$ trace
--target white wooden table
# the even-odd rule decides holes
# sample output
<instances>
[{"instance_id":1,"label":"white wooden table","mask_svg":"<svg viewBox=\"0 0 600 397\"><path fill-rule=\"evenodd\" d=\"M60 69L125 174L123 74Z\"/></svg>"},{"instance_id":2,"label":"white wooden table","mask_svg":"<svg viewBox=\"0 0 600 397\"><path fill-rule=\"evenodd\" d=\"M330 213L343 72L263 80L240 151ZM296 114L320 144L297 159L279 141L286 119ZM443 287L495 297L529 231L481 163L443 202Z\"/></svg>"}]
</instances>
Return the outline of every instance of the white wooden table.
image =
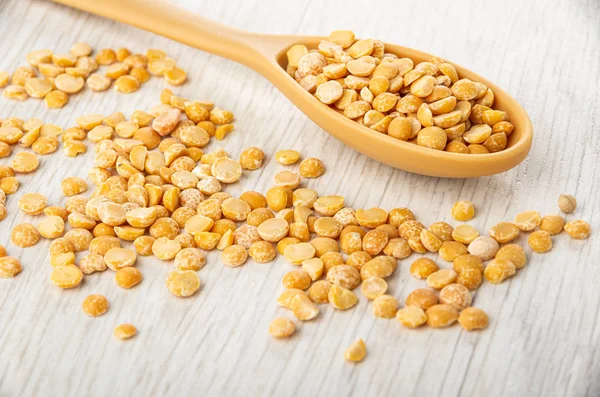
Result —
<instances>
[{"instance_id":1,"label":"white wooden table","mask_svg":"<svg viewBox=\"0 0 600 397\"><path fill-rule=\"evenodd\" d=\"M131 291L116 287L111 272L91 275L77 290L60 290L51 284L47 241L29 249L19 249L9 242L10 229L20 222L39 222L17 210L17 199L25 192L43 192L53 205L65 203L58 184L66 175L86 176L93 153L71 160L59 152L43 158L39 172L21 178L23 188L8 200L9 217L0 224L0 243L23 262L24 271L13 280L0 280L0 396L154 396L171 395L228 396L596 396L600 395L600 296L599 292L600 165L600 3L594 0L427 1L419 0L365 2L348 0L282 2L277 0L181 1L186 7L217 20L251 31L325 35L337 28L352 28L359 34L432 52L471 68L499 84L518 99L528 111L536 131L531 155L518 167L502 175L468 180L447 180L412 175L374 162L329 137L296 109L262 77L244 67L145 32L42 1L0 0L0 70L11 70L23 63L26 52L44 47L65 53L73 42L83 40L97 48L126 46L137 52L152 47L163 48L189 72L189 82L178 91L184 97L212 100L236 114L236 131L221 143L212 143L209 149L224 147L234 156L249 145L261 146L268 154L288 147L325 160L328 170L324 176L306 184L324 194L342 194L354 208L409 206L425 224L450 219L450 206L460 198L474 201L478 214L471 224L483 230L524 210L535 209L544 214L557 212L557 194L569 191L581 203L574 217L589 220L594 231L587 241L573 241L564 233L554 239L555 247L548 255L531 254L528 266L507 282L497 286L485 284L475 293L474 304L489 312L491 324L484 332L465 333L458 325L446 330L406 330L395 320L376 319L363 296L354 311L338 312L324 305L319 320L299 325L295 336L280 342L267 335L268 324L275 316L292 315L275 304L283 274L293 267L281 259L266 266L250 262L238 269L225 268L214 253L200 274L204 287L191 299L174 298L163 283L172 265L148 258L139 261L145 280ZM82 93L63 110L47 110L43 103L31 100L19 104L0 98L0 116L36 117L67 127L82 113L145 110L156 104L164 82L155 79L133 95ZM234 195L250 189L265 192L274 173L282 168L270 156L262 170L248 174L228 191ZM391 293L403 302L409 292L425 284L409 276L410 257L389 280ZM106 316L91 319L81 312L81 301L90 293L103 293L112 305ZM359 336L366 340L369 356L358 366L343 361L344 349ZM134 323L140 331L136 338L122 343L112 336L113 327L122 322Z\"/></svg>"}]
</instances>

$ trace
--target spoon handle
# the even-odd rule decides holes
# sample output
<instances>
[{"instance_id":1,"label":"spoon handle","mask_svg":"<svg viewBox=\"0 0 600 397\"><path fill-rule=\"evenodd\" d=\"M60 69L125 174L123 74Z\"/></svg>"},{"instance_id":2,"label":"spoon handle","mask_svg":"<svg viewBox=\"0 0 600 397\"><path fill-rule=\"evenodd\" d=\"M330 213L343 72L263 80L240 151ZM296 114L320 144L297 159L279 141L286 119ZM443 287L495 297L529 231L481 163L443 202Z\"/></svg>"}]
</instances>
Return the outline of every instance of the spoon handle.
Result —
<instances>
[{"instance_id":1,"label":"spoon handle","mask_svg":"<svg viewBox=\"0 0 600 397\"><path fill-rule=\"evenodd\" d=\"M53 0L53 1L100 16L134 26L160 35L202 50L234 61L256 69L259 62L264 61L263 57L253 48L252 39L255 35L235 29L200 16L185 9L163 0Z\"/></svg>"}]
</instances>

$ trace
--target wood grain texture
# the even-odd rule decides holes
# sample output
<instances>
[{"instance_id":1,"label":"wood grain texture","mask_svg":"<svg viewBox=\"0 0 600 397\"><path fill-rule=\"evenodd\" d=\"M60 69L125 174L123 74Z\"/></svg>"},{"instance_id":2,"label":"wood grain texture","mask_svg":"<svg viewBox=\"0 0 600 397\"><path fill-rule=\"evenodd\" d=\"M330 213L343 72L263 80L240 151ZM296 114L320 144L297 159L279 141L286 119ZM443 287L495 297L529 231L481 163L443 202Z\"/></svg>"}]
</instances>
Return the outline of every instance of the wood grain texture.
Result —
<instances>
[{"instance_id":1,"label":"wood grain texture","mask_svg":"<svg viewBox=\"0 0 600 397\"><path fill-rule=\"evenodd\" d=\"M22 193L38 191L48 195L51 204L65 203L58 184L65 176L86 176L92 154L69 160L59 153L42 158L40 171L21 178L22 189L8 200L9 217L0 224L0 243L23 262L24 271L14 280L0 280L0 396L146 396L177 395L228 396L551 396L600 396L600 293L599 241L600 217L600 89L600 4L595 0L476 1L382 0L375 3L347 0L281 2L276 0L180 1L185 7L211 18L250 31L297 34L324 34L336 28L352 28L358 34L421 49L467 66L499 84L520 101L529 113L536 131L530 156L518 167L502 175L468 180L450 180L416 176L377 163L336 142L298 111L264 79L244 67L139 30L57 6L46 1L0 0L0 70L11 70L24 63L24 55L31 49L48 48L65 53L74 41L87 41L96 48L126 46L137 52L150 47L163 48L189 73L189 82L178 91L184 97L212 100L236 113L236 130L222 143L213 142L208 150L225 146L234 157L246 146L257 145L270 154L289 147L324 160L329 171L322 177L305 184L324 194L342 194L353 208L409 206L425 224L441 220L450 221L450 207L458 198L471 200L477 205L477 216L471 223L481 231L522 211L536 208L541 214L557 213L556 196L564 191L576 195L581 206L568 219L583 218L590 222L595 233L586 241L573 241L564 233L554 238L555 248L546 255L531 254L528 266L507 282L497 286L485 285L475 293L474 304L490 313L491 326L483 332L467 333L456 326L446 330L405 330L394 320L375 319L364 297L353 311L337 312L323 305L319 320L298 325L298 332L288 341L273 340L265 331L273 317L291 314L276 305L282 275L293 267L281 259L267 266L250 262L239 269L224 268L214 253L200 274L204 286L192 299L177 299L168 292L163 282L172 265L146 258L139 261L145 280L131 291L116 288L111 271L86 277L85 284L74 290L60 290L51 284L47 241L24 251L9 243L9 232L17 223L39 221L18 211L16 202ZM74 124L76 115L147 109L156 103L164 83L155 78L133 95L83 93L74 97L64 110L48 110L34 99L19 104L0 98L0 116L36 117L66 127ZM241 182L227 188L234 195L250 189L265 192L275 172L282 169L270 156L262 170L245 174ZM390 292L402 301L411 290L425 285L409 276L410 257L389 280ZM112 304L106 316L87 318L79 308L85 295L102 292ZM370 353L360 366L343 361L344 349L359 336L365 339ZM132 341L118 342L112 335L113 328L122 321L136 324L140 334Z\"/></svg>"}]
</instances>

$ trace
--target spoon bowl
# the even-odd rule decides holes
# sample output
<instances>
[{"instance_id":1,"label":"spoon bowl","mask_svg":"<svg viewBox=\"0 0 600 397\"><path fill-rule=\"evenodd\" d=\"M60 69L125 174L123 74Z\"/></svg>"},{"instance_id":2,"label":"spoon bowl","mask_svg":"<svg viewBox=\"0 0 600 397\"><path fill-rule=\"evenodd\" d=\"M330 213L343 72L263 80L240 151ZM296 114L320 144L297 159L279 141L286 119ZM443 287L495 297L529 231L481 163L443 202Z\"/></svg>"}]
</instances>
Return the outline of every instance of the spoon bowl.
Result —
<instances>
[{"instance_id":1,"label":"spoon bowl","mask_svg":"<svg viewBox=\"0 0 600 397\"><path fill-rule=\"evenodd\" d=\"M506 149L495 153L471 155L434 150L396 139L368 128L340 114L322 103L298 84L285 70L287 63L286 52L294 44L303 44L310 48L316 48L325 37L312 36L272 35L249 33L228 27L161 0L52 0L66 5L141 28L248 66L264 76L304 113L319 126L337 139L361 153L383 163L409 172L436 177L464 178L490 175L506 171L516 166L527 156L532 144L533 127L527 114L517 101L499 87L473 72L453 63L460 76L483 83L493 90L495 97L494 108L508 112L514 129L509 137ZM430 60L434 55L397 45L385 43L386 52L410 58L416 63Z\"/></svg>"}]
</instances>

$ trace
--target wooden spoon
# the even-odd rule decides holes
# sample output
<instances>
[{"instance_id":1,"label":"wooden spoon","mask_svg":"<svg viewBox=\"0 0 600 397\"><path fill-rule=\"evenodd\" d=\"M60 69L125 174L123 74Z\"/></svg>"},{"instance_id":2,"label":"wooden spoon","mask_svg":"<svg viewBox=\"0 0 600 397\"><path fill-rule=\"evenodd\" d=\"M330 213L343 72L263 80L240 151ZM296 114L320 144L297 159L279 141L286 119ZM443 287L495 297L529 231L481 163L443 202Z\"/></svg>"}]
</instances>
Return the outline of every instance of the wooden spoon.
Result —
<instances>
[{"instance_id":1,"label":"wooden spoon","mask_svg":"<svg viewBox=\"0 0 600 397\"><path fill-rule=\"evenodd\" d=\"M234 29L202 17L182 8L161 0L52 0L66 5L141 28L245 65L253 69L265 77L290 99L298 108L323 129L347 145L367 156L394 167L411 172L430 176L464 178L495 174L511 169L521 162L529 152L532 141L532 126L528 115L515 99L494 84L471 71L454 64L460 76L483 83L494 91L495 97L495 108L506 111L515 128L508 140L508 148L496 153L475 155L454 153L430 149L393 138L365 127L343 116L322 103L301 87L285 70L287 62L286 52L293 44L302 44L314 49L324 37L284 35L271 35L250 33ZM385 43L386 51L402 57L409 57L416 63L432 59L432 55L409 48Z\"/></svg>"}]
</instances>

